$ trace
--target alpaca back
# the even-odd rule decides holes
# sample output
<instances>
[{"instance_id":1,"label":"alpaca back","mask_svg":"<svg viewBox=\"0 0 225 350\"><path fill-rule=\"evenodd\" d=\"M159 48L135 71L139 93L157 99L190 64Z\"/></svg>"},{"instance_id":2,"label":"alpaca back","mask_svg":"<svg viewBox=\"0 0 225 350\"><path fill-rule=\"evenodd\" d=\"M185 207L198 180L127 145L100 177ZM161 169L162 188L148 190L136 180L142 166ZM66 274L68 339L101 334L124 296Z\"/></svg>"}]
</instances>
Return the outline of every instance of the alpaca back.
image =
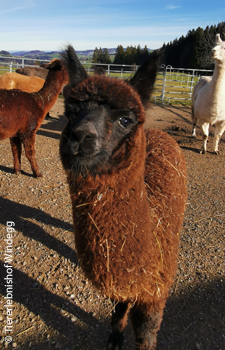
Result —
<instances>
[{"instance_id":1,"label":"alpaca back","mask_svg":"<svg viewBox=\"0 0 225 350\"><path fill-rule=\"evenodd\" d=\"M0 135L0 139L5 139L14 136L18 133L26 135L29 130L33 132L38 126L39 120L45 117L43 110L40 108L38 103L32 94L19 90L12 89L14 90L0 90L0 104L5 107L0 109L0 118L1 122Z\"/></svg>"},{"instance_id":2,"label":"alpaca back","mask_svg":"<svg viewBox=\"0 0 225 350\"><path fill-rule=\"evenodd\" d=\"M44 68L40 67L25 67L23 68L18 68L16 71L16 73L27 76L35 76L41 78L45 80L47 76L48 72L48 70Z\"/></svg>"},{"instance_id":3,"label":"alpaca back","mask_svg":"<svg viewBox=\"0 0 225 350\"><path fill-rule=\"evenodd\" d=\"M8 73L10 72L6 73L0 77L0 89L8 89L6 90L13 89L18 89L29 93L38 91L42 88L44 84L44 80L38 77L32 77L24 76L20 74L14 72Z\"/></svg>"},{"instance_id":4,"label":"alpaca back","mask_svg":"<svg viewBox=\"0 0 225 350\"><path fill-rule=\"evenodd\" d=\"M210 77L204 76L200 78L198 82L194 87L192 95L192 103L195 104L196 99L201 89L208 83L213 79Z\"/></svg>"}]
</instances>

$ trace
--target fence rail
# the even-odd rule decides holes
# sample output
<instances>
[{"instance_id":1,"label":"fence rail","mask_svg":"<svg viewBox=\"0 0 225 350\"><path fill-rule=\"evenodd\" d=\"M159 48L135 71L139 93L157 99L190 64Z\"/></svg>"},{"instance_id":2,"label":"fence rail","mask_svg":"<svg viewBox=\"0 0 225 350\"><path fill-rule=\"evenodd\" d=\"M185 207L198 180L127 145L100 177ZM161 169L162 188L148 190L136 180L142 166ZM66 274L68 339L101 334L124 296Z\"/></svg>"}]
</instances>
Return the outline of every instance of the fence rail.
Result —
<instances>
[{"instance_id":1,"label":"fence rail","mask_svg":"<svg viewBox=\"0 0 225 350\"><path fill-rule=\"evenodd\" d=\"M159 101L164 104L166 103L170 103L170 100L185 101L191 101L192 92L194 87L197 83L202 75L212 76L213 70L192 69L180 68L175 68L169 65L168 66L162 65L160 69L156 80L154 92L152 97L155 102Z\"/></svg>"},{"instance_id":2,"label":"fence rail","mask_svg":"<svg viewBox=\"0 0 225 350\"><path fill-rule=\"evenodd\" d=\"M159 101L163 104L170 103L171 100L184 101L190 101L191 99L193 88L203 74L204 75L212 76L213 70L190 69L182 68L175 68L169 65L162 65L158 73L152 97L155 102ZM104 67L107 75L112 76L116 76L122 79L127 78L136 72L139 66L134 65L108 64L94 64L82 63L89 74L92 74L94 65ZM41 61L36 59L0 56L0 71L13 71L20 67L29 66L35 66L34 62ZM40 60L43 62L49 62L49 60ZM8 62L4 62L5 59L9 60Z\"/></svg>"},{"instance_id":3,"label":"fence rail","mask_svg":"<svg viewBox=\"0 0 225 350\"><path fill-rule=\"evenodd\" d=\"M8 71L12 72L12 71L17 69L18 68L28 66L35 66L34 62L36 62L39 60L35 59L15 57L12 57L0 56L0 71ZM41 60L41 62L49 62L49 60ZM9 61L4 61L7 60Z\"/></svg>"},{"instance_id":4,"label":"fence rail","mask_svg":"<svg viewBox=\"0 0 225 350\"><path fill-rule=\"evenodd\" d=\"M82 63L86 70L90 73L94 71L93 67L96 66L100 66L105 69L107 75L118 75L122 78L125 78L127 74L128 75L133 73L137 70L139 66L135 65L112 64L111 64L89 63L82 62ZM43 62L50 62L50 60L41 60L35 59L14 57L10 57L0 56L0 65L5 67L1 67L0 70L5 71L12 71L17 69L18 68L26 66L31 66L33 67L38 65L33 64L38 61ZM10 60L10 62L6 62L2 61L5 59ZM30 63L29 65L29 61L31 61Z\"/></svg>"}]
</instances>

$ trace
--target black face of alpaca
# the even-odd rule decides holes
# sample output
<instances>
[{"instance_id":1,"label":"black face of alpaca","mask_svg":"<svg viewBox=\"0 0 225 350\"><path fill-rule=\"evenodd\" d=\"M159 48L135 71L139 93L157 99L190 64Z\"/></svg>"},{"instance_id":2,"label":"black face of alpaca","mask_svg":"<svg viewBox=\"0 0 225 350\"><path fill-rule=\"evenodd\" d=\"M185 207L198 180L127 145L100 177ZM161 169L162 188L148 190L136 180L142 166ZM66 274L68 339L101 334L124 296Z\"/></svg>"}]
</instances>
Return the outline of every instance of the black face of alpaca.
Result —
<instances>
[{"instance_id":1,"label":"black face of alpaca","mask_svg":"<svg viewBox=\"0 0 225 350\"><path fill-rule=\"evenodd\" d=\"M130 134L135 131L138 122L135 114L129 111L111 109L106 105L99 105L93 102L94 103L88 103L86 107L82 105L81 109L76 105L76 111L74 111L73 105L67 106L66 115L69 120L68 124L62 135L61 142L61 157L63 161L64 168L71 170L78 175L85 175L89 173L93 174L100 173L107 167L107 171L111 170L117 165L116 156L114 160L115 153L122 143L126 141Z\"/></svg>"},{"instance_id":2,"label":"black face of alpaca","mask_svg":"<svg viewBox=\"0 0 225 350\"><path fill-rule=\"evenodd\" d=\"M129 157L128 145L129 141L136 131L139 123L143 123L144 119L144 111L142 103L145 104L148 100L153 87L156 75L160 53L155 51L140 68L130 81L124 82L106 77L89 77L78 59L74 49L70 46L60 55L69 73L69 84L64 88L65 106L65 114L68 119L68 123L63 132L61 137L60 150L61 159L65 170L70 170L76 175L80 174L85 176L89 173L93 175L100 174L104 172L110 172L117 167L121 160L119 153L123 154L123 159Z\"/></svg>"}]
</instances>

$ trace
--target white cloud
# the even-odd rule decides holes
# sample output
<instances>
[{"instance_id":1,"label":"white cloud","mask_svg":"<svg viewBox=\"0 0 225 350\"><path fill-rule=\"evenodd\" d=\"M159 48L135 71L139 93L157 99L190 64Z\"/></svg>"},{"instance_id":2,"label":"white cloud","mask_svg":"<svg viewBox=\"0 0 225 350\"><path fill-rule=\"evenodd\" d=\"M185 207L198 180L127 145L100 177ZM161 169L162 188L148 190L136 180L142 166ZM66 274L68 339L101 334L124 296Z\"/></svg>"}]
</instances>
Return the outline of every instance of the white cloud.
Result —
<instances>
[{"instance_id":1,"label":"white cloud","mask_svg":"<svg viewBox=\"0 0 225 350\"><path fill-rule=\"evenodd\" d=\"M168 5L168 7L167 5L165 9L172 10L179 8L181 8L181 6Z\"/></svg>"},{"instance_id":2,"label":"white cloud","mask_svg":"<svg viewBox=\"0 0 225 350\"><path fill-rule=\"evenodd\" d=\"M34 2L32 0L28 0L23 2L22 1L21 6L16 6L8 8L3 8L0 10L0 14L7 13L16 12L14 11L22 10L33 7L35 6Z\"/></svg>"}]
</instances>

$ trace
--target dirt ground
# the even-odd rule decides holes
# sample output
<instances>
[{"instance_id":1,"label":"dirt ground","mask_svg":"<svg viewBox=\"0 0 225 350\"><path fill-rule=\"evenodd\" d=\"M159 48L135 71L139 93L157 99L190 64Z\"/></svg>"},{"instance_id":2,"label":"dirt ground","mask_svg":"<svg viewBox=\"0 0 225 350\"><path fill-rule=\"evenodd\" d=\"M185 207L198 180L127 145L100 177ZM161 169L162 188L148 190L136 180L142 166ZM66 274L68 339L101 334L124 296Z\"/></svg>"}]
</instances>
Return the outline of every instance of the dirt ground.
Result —
<instances>
[{"instance_id":1,"label":"dirt ground","mask_svg":"<svg viewBox=\"0 0 225 350\"><path fill-rule=\"evenodd\" d=\"M30 166L23 152L22 159L23 174L17 176L13 174L13 160L9 140L1 141L0 146L0 248L1 252L0 281L1 302L0 307L0 349L26 349L98 350L103 350L110 332L110 321L113 305L97 291L85 279L77 261L74 242L70 199L64 173L59 158L59 137L65 122L63 100L59 99L51 111L52 119L45 121L37 133L36 142L36 152L38 165L44 177L36 179L32 176ZM153 105L146 113L146 127L156 127L168 132L177 140L183 150L187 162L188 174L188 197L186 213L181 237L177 276L165 309L162 325L158 335L157 350L225 350L225 209L224 201L225 189L225 133L220 143L220 155L211 154L213 126L208 144L209 151L206 155L199 154L202 139L198 128L196 141L191 138L191 122L190 107ZM15 232L12 239L13 293L12 311L8 318L13 320L11 331L5 332L7 318L5 277L10 271L5 267L7 250L7 225L10 221L15 223ZM135 350L133 333L129 323L125 333L124 350Z\"/></svg>"}]
</instances>

